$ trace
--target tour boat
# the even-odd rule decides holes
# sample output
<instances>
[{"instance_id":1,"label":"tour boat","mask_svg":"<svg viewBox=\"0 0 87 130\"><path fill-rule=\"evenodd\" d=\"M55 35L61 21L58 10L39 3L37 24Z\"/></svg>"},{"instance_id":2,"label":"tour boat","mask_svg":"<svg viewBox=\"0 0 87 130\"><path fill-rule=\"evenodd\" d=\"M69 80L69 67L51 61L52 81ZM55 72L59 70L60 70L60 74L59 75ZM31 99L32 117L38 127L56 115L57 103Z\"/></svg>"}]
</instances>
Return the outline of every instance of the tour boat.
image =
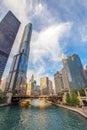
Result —
<instances>
[{"instance_id":1,"label":"tour boat","mask_svg":"<svg viewBox=\"0 0 87 130\"><path fill-rule=\"evenodd\" d=\"M23 101L22 101L20 105L23 107L25 107L29 105L29 101L25 101L27 100Z\"/></svg>"}]
</instances>

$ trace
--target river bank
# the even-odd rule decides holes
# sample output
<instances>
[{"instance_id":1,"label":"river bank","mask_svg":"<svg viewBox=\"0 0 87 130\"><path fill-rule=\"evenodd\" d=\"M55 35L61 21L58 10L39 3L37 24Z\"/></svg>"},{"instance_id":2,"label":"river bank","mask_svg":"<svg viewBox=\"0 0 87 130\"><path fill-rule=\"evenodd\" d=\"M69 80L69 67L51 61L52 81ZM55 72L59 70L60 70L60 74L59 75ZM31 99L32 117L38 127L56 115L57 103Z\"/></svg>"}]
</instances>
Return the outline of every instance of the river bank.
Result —
<instances>
[{"instance_id":1,"label":"river bank","mask_svg":"<svg viewBox=\"0 0 87 130\"><path fill-rule=\"evenodd\" d=\"M48 101L49 102L56 106L60 107L71 110L72 111L79 113L81 115L87 119L87 113L84 113L82 109L83 108L74 107L63 105L52 102Z\"/></svg>"},{"instance_id":2,"label":"river bank","mask_svg":"<svg viewBox=\"0 0 87 130\"><path fill-rule=\"evenodd\" d=\"M4 104L0 104L0 107L2 107L10 105L11 104L6 103Z\"/></svg>"}]
</instances>

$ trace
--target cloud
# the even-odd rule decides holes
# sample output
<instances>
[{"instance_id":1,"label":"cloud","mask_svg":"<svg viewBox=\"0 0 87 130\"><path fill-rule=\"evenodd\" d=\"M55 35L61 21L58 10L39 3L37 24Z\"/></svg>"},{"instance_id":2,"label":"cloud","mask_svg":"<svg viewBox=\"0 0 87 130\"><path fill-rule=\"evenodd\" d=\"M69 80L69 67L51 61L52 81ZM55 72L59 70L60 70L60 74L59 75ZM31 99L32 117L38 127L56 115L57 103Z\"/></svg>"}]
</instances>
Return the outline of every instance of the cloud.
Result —
<instances>
[{"instance_id":1,"label":"cloud","mask_svg":"<svg viewBox=\"0 0 87 130\"><path fill-rule=\"evenodd\" d=\"M28 79L28 81L32 74L34 74L39 83L39 77L44 76L47 74L47 75L51 77L53 76L48 73L54 71L51 69L58 69L58 67L56 68L55 64L61 64L59 63L61 60L61 54L63 50L65 47L65 45L61 45L61 44L60 40L64 37L67 37L69 33L72 26L72 23L70 22L64 22L60 23L59 21L60 21L57 17L52 15L48 8L47 4L44 2L37 0L3 0L3 7L4 7L6 11L11 10L21 22L22 24L17 36L13 47L7 64L7 69L6 67L4 75L5 77L8 73L14 54L16 54L18 50L24 27L28 22L32 22L33 24L33 29L31 41L30 54L29 59L28 74L27 72Z\"/></svg>"},{"instance_id":2,"label":"cloud","mask_svg":"<svg viewBox=\"0 0 87 130\"><path fill-rule=\"evenodd\" d=\"M30 51L29 64L28 76L29 78L31 75L31 73L35 75L38 81L38 77L49 75L48 69L50 71L56 67L55 64L56 63L58 64L61 60L61 53L63 52L63 48L66 46L61 47L63 46L60 44L60 40L64 37L67 36L72 26L72 23L60 23L62 24L57 24L46 27L48 28L44 28L39 32L33 31L32 36ZM30 72L30 76L29 76L29 72ZM30 67L31 65L32 67L32 68ZM50 62L50 67L49 65ZM58 69L57 67L56 69Z\"/></svg>"},{"instance_id":3,"label":"cloud","mask_svg":"<svg viewBox=\"0 0 87 130\"><path fill-rule=\"evenodd\" d=\"M82 27L79 27L80 38L83 44L84 43L86 43L82 45L84 45L87 44L87 25L83 25Z\"/></svg>"},{"instance_id":4,"label":"cloud","mask_svg":"<svg viewBox=\"0 0 87 130\"><path fill-rule=\"evenodd\" d=\"M29 58L33 59L33 63L39 62L37 61L45 57L48 58L53 61L57 61L61 59L59 57L62 51L62 49L60 43L60 39L64 37L63 36L67 35L69 31L71 28L72 24L70 23L62 23L60 24L56 24L43 29L39 32L33 31L31 45L31 57Z\"/></svg>"}]
</instances>

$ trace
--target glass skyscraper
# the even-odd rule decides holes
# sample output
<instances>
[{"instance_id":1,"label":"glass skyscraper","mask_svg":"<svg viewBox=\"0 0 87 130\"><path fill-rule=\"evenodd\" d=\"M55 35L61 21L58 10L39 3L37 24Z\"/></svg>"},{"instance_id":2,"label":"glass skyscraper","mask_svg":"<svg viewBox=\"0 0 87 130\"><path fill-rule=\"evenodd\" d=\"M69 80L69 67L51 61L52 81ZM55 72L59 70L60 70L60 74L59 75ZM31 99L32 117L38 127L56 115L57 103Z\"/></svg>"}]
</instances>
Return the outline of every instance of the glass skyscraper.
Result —
<instances>
[{"instance_id":1,"label":"glass skyscraper","mask_svg":"<svg viewBox=\"0 0 87 130\"><path fill-rule=\"evenodd\" d=\"M20 22L14 15L10 10L2 20L0 24L0 81L2 76L2 75L6 65L10 52L16 36L20 25Z\"/></svg>"},{"instance_id":2,"label":"glass skyscraper","mask_svg":"<svg viewBox=\"0 0 87 130\"><path fill-rule=\"evenodd\" d=\"M9 80L8 87L8 91L11 91L15 89L18 91L20 91L22 87L22 90L24 86L26 87L25 85L26 81L26 77L28 62L30 47L30 42L32 30L32 24L30 23L26 25L24 31L20 46L18 54L14 56L13 62L9 73Z\"/></svg>"},{"instance_id":3,"label":"glass skyscraper","mask_svg":"<svg viewBox=\"0 0 87 130\"><path fill-rule=\"evenodd\" d=\"M69 79L67 79L69 83L70 89L71 90L78 88L82 88L87 87L87 81L85 73L80 59L78 55L76 54L71 55L73 56L67 57L63 56L62 61L63 59L63 65L65 70L67 74L67 78Z\"/></svg>"}]
</instances>

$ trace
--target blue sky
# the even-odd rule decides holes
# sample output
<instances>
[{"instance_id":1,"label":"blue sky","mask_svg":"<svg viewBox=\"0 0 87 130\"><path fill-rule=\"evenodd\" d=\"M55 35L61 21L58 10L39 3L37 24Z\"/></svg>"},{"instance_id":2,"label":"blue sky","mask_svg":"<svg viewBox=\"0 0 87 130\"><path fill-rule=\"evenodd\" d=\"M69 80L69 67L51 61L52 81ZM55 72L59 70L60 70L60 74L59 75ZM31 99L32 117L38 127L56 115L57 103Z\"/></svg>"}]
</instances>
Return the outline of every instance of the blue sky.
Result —
<instances>
[{"instance_id":1,"label":"blue sky","mask_svg":"<svg viewBox=\"0 0 87 130\"><path fill-rule=\"evenodd\" d=\"M29 23L30 21L33 25L33 29L31 41L31 46L29 60L28 71L27 75L28 79L29 80L32 74L34 74L37 81L39 82L39 78L43 76L49 76L51 80L52 79L55 72L58 70L60 71L62 68L61 54L64 53L68 56L74 53L77 53L80 57L83 65L84 67L87 63L87 13L87 0L4 0L0 0L0 21L8 11L9 10L11 10L21 22L22 23L10 55L5 71L3 77L6 77L8 74L10 66L12 62L13 56L17 53L20 42L25 24Z\"/></svg>"}]
</instances>

